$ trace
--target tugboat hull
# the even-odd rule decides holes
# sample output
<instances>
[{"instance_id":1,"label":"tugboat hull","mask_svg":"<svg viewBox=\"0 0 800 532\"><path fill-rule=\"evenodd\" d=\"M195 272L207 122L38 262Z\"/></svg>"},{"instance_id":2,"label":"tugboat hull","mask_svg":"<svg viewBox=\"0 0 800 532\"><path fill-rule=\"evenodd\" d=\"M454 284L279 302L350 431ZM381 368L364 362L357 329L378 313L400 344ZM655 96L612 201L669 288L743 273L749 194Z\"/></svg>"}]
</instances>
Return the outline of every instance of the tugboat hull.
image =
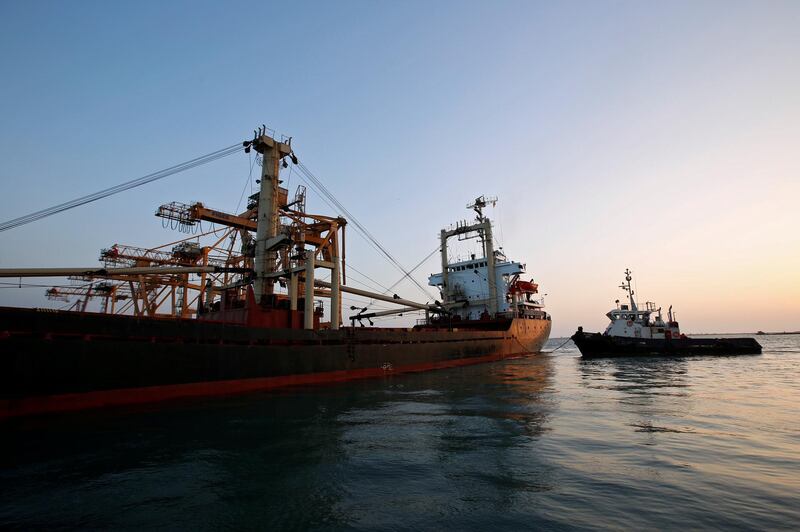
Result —
<instances>
[{"instance_id":1,"label":"tugboat hull","mask_svg":"<svg viewBox=\"0 0 800 532\"><path fill-rule=\"evenodd\" d=\"M610 336L599 333L586 333L579 330L571 337L584 358L643 356L676 356L699 355L714 355L719 356L749 354L761 354L763 348L754 338L701 338L650 339Z\"/></svg>"}]
</instances>

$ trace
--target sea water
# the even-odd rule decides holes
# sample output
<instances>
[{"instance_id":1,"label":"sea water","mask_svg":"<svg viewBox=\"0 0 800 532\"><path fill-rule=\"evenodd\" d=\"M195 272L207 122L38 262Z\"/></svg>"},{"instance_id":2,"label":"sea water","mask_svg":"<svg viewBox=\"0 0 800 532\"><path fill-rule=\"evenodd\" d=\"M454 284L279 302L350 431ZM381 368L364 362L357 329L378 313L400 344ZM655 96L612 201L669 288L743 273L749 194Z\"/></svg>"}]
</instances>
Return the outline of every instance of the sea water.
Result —
<instances>
[{"instance_id":1,"label":"sea water","mask_svg":"<svg viewBox=\"0 0 800 532\"><path fill-rule=\"evenodd\" d=\"M758 336L765 352L758 356L582 360L571 342L550 354L432 372L220 398L208 398L0 422L0 526L29 530L43 528L116 529L231 529L494 530L619 528L632 529L798 529L800 517L800 335ZM553 339L545 349L554 350L563 340Z\"/></svg>"}]
</instances>

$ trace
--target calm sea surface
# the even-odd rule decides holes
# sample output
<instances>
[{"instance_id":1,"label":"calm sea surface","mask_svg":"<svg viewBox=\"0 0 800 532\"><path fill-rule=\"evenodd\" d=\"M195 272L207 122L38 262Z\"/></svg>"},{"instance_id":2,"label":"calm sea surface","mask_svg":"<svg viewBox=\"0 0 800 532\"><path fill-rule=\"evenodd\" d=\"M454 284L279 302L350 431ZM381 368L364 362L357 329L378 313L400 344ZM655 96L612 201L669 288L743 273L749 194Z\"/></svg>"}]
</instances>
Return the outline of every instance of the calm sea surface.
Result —
<instances>
[{"instance_id":1,"label":"calm sea surface","mask_svg":"<svg viewBox=\"0 0 800 532\"><path fill-rule=\"evenodd\" d=\"M116 409L0 423L0 525L27 530L43 528L118 529L406 529L491 530L613 528L799 529L800 517L800 336L760 336L764 355L720 358L581 360L571 343L553 354L421 374L243 396L187 401L130 409ZM562 342L551 339L549 350Z\"/></svg>"}]
</instances>

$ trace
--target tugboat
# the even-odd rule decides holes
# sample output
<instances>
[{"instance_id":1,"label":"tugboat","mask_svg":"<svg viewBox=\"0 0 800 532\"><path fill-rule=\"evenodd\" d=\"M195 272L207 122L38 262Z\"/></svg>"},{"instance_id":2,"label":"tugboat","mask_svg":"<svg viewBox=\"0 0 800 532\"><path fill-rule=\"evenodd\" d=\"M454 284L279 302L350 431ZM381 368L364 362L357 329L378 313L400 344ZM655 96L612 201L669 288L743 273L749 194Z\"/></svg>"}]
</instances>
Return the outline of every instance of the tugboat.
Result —
<instances>
[{"instance_id":1,"label":"tugboat","mask_svg":"<svg viewBox=\"0 0 800 532\"><path fill-rule=\"evenodd\" d=\"M637 304L631 284L632 277L630 270L625 269L625 282L619 287L626 291L629 304L621 304L617 299L615 308L605 314L611 322L603 333L585 333L580 326L572 338L584 358L635 356L727 355L742 354L761 354L762 346L753 338L691 338L680 332L679 325L670 305L667 322L663 320L661 307L656 308L655 303L649 301L645 303L645 310L641 310Z\"/></svg>"}]
</instances>

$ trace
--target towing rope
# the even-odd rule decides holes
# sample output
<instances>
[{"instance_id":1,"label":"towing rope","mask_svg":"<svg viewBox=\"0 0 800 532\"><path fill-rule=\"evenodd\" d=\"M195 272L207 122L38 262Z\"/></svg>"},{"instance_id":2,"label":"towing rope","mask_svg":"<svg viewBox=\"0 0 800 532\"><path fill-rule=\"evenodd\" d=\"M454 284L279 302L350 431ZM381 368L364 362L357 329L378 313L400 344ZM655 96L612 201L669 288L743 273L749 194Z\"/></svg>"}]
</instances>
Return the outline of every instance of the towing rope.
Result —
<instances>
[{"instance_id":1,"label":"towing rope","mask_svg":"<svg viewBox=\"0 0 800 532\"><path fill-rule=\"evenodd\" d=\"M553 353L564 346L565 345L572 340L569 337L568 339L556 348L551 351L547 352L543 351L542 353L549 354Z\"/></svg>"}]
</instances>

